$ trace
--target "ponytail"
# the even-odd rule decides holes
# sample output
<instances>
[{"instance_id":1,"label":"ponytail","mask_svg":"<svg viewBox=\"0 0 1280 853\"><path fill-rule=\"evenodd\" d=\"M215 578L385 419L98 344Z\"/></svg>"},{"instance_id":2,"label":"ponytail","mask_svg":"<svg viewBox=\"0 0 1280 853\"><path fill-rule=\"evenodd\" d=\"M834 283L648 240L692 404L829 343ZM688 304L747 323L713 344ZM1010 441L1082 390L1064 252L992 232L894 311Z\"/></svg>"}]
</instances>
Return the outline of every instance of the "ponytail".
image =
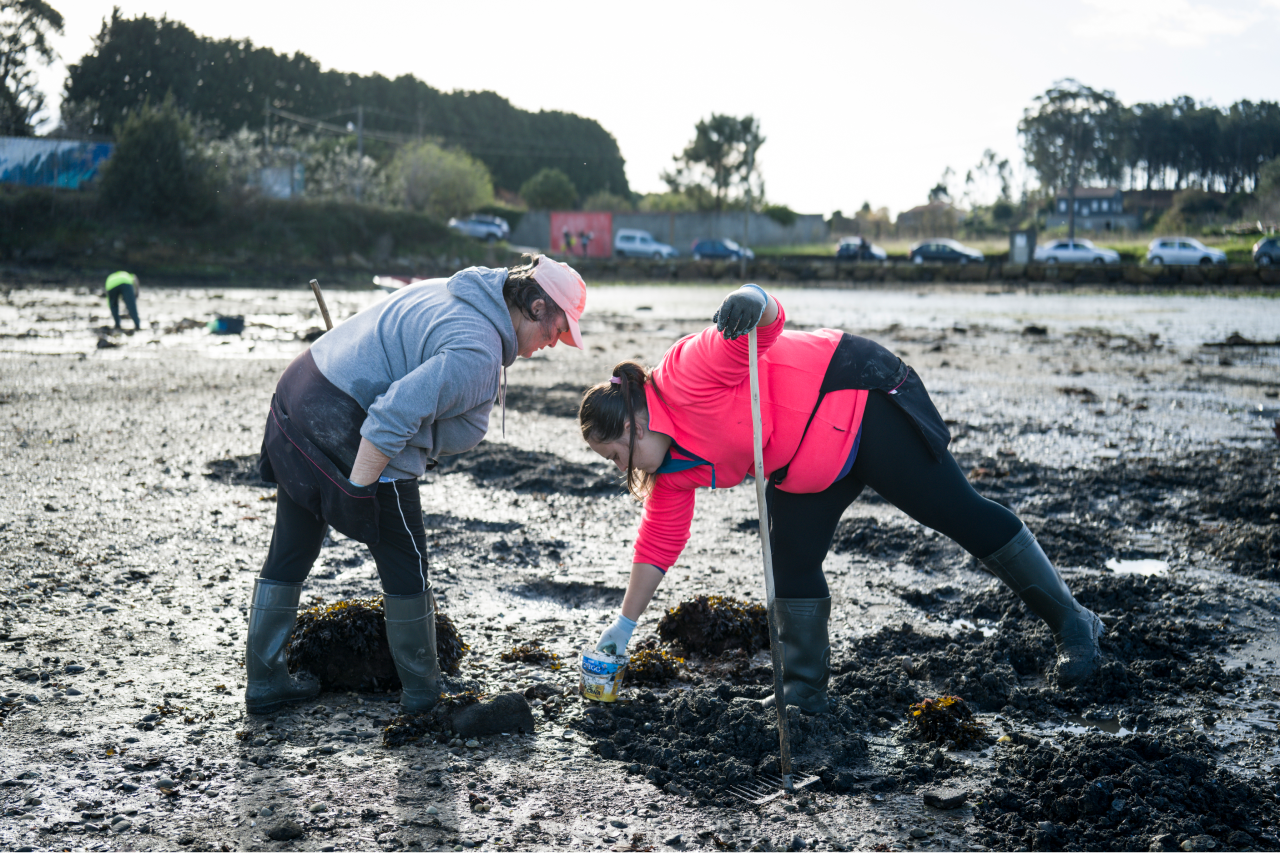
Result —
<instances>
[{"instance_id":1,"label":"ponytail","mask_svg":"<svg viewBox=\"0 0 1280 853\"><path fill-rule=\"evenodd\" d=\"M639 417L647 417L647 400L645 390L652 381L652 374L635 361L624 361L615 366L611 379L589 388L583 395L578 416L581 432L584 440L606 443L618 440L629 429L629 446L625 482L629 492L639 500L644 500L653 489L654 475L632 467Z\"/></svg>"}]
</instances>

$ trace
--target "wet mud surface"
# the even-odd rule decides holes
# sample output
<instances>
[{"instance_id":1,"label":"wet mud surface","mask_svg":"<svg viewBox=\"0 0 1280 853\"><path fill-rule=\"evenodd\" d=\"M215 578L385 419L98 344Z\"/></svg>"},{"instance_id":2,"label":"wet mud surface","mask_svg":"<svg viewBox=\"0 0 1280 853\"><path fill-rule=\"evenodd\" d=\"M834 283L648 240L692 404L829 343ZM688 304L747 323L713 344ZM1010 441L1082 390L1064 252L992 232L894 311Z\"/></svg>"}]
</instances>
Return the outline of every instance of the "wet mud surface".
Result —
<instances>
[{"instance_id":1,"label":"wet mud surface","mask_svg":"<svg viewBox=\"0 0 1280 853\"><path fill-rule=\"evenodd\" d=\"M749 488L700 493L691 542L639 624L631 649L684 658L627 687L616 706L585 706L576 695L576 653L610 623L622 598L639 509L583 445L574 422L578 393L625 357L654 363L677 336L700 328L721 294L704 288L623 287L593 289L583 355L560 347L512 367L505 438L496 411L487 443L425 476L421 488L436 595L468 645L450 689L524 696L534 724L461 737L448 716L409 736L390 684L350 685L262 718L243 714L243 650L249 592L270 540L275 502L253 469L272 385L319 319L308 291L146 290L141 307L150 329L131 336L102 334L103 300L69 290L0 290L0 736L0 846L9 849L775 849L803 845L821 849L1278 849L1276 795L1280 711L1277 498L1280 351L1201 347L1237 331L1256 340L1280 323L1276 300L1043 296L938 290L899 293L784 290L779 294L796 326L837 325L881 341L919 370L954 434L953 450L978 491L1020 513L1084 604L1103 616L1105 666L1094 680L1065 691L1044 680L1054 653L1049 633L968 555L868 493L845 515L826 565L832 596L833 715L790 718L797 760L821 780L802 795L754 808L726 798L724 786L776 768L775 720L755 703L772 689L767 649L670 643L658 629L666 610L706 595L762 600L754 495ZM378 596L377 574L364 546L332 533L305 587L304 606ZM962 696L988 734L964 749L919 738L910 707L942 695ZM246 316L244 335L210 336L203 323L215 314ZM339 290L328 296L336 320L378 297Z\"/></svg>"}]
</instances>

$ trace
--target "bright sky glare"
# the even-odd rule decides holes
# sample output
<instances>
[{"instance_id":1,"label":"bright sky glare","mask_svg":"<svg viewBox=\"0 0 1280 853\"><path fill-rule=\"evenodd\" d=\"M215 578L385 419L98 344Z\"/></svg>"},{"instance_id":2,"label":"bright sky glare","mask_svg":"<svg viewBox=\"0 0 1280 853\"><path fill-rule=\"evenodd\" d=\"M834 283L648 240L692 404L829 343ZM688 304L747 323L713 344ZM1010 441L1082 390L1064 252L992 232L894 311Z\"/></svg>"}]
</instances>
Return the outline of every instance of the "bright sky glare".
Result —
<instances>
[{"instance_id":1,"label":"bright sky glare","mask_svg":"<svg viewBox=\"0 0 1280 853\"><path fill-rule=\"evenodd\" d=\"M67 19L66 34L55 41L65 63L85 54L114 4L126 15L166 15L209 37L243 37L281 52L303 51L327 68L392 77L410 73L440 89L494 90L522 108L568 110L597 120L618 139L633 190L662 191L659 175L692 137L694 123L712 112L758 116L767 139L759 157L769 199L805 213L853 212L865 201L897 212L921 203L948 166L957 172L953 193L987 147L1021 165L1017 123L1034 96L1064 76L1113 91L1125 103L1166 100L1184 94L1223 106L1240 99L1275 100L1280 60L1280 0L1066 0L1056 3L980 0L973 2L813 2L732 5L661 0L638 5L571 2L549 5L493 0L487 3L317 0L303 5L257 0L50 0ZM42 83L56 111L66 69L60 64L43 72Z\"/></svg>"}]
</instances>

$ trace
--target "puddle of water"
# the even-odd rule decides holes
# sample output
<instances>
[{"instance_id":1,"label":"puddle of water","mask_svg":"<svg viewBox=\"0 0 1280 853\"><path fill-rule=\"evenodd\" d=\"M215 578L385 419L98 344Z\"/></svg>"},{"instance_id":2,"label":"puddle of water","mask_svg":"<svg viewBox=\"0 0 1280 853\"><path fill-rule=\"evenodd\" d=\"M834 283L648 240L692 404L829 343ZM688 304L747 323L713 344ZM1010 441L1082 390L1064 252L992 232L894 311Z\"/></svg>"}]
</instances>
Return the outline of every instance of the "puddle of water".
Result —
<instances>
[{"instance_id":1,"label":"puddle of water","mask_svg":"<svg viewBox=\"0 0 1280 853\"><path fill-rule=\"evenodd\" d=\"M1068 731L1076 734L1080 734L1090 730L1097 729L1115 735L1126 735L1132 733L1129 729L1122 727L1117 717L1105 720L1088 720L1081 716L1068 716L1069 725L1061 726L1062 731Z\"/></svg>"},{"instance_id":2,"label":"puddle of water","mask_svg":"<svg viewBox=\"0 0 1280 853\"><path fill-rule=\"evenodd\" d=\"M1169 566L1166 561L1151 559L1118 560L1113 558L1106 562L1106 568L1118 574L1137 574L1145 576L1159 576L1168 572Z\"/></svg>"},{"instance_id":3,"label":"puddle of water","mask_svg":"<svg viewBox=\"0 0 1280 853\"><path fill-rule=\"evenodd\" d=\"M989 623L984 620L978 624L966 619L956 619L951 622L950 626L953 630L971 632L975 630L980 630L985 638L995 637L999 632L998 627Z\"/></svg>"}]
</instances>

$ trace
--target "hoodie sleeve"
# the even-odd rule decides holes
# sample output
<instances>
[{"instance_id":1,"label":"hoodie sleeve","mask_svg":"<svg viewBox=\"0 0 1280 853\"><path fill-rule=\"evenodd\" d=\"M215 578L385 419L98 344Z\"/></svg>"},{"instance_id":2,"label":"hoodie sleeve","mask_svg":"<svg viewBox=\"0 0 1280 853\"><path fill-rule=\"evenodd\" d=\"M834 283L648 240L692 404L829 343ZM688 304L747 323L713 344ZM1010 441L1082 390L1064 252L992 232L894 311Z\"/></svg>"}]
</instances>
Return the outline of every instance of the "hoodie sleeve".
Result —
<instances>
[{"instance_id":1,"label":"hoodie sleeve","mask_svg":"<svg viewBox=\"0 0 1280 853\"><path fill-rule=\"evenodd\" d=\"M695 506L695 488L709 484L702 475L703 469L690 470L659 475L650 494L646 500L633 552L633 562L652 564L665 573L678 559L689 539Z\"/></svg>"},{"instance_id":2,"label":"hoodie sleeve","mask_svg":"<svg viewBox=\"0 0 1280 853\"><path fill-rule=\"evenodd\" d=\"M404 377L391 384L369 407L367 417L361 428L361 435L388 457L395 458L425 424L438 426L433 432L437 445L458 449L474 435L473 447L484 436L484 430L474 415L465 420L463 416L483 407L487 427L487 412L492 405L500 366L496 355L480 347L461 347L441 350ZM437 456L443 447L423 447L432 456ZM443 421L450 421L442 439L438 427Z\"/></svg>"},{"instance_id":3,"label":"hoodie sleeve","mask_svg":"<svg viewBox=\"0 0 1280 853\"><path fill-rule=\"evenodd\" d=\"M670 364L682 385L690 388L713 389L738 386L747 379L749 372L749 342L746 334L734 340L726 340L715 326L710 326L701 332L678 342L664 359L664 369ZM775 296L779 308L777 320L767 326L758 327L757 334L758 357L763 357L784 330L785 312L781 303Z\"/></svg>"}]
</instances>

